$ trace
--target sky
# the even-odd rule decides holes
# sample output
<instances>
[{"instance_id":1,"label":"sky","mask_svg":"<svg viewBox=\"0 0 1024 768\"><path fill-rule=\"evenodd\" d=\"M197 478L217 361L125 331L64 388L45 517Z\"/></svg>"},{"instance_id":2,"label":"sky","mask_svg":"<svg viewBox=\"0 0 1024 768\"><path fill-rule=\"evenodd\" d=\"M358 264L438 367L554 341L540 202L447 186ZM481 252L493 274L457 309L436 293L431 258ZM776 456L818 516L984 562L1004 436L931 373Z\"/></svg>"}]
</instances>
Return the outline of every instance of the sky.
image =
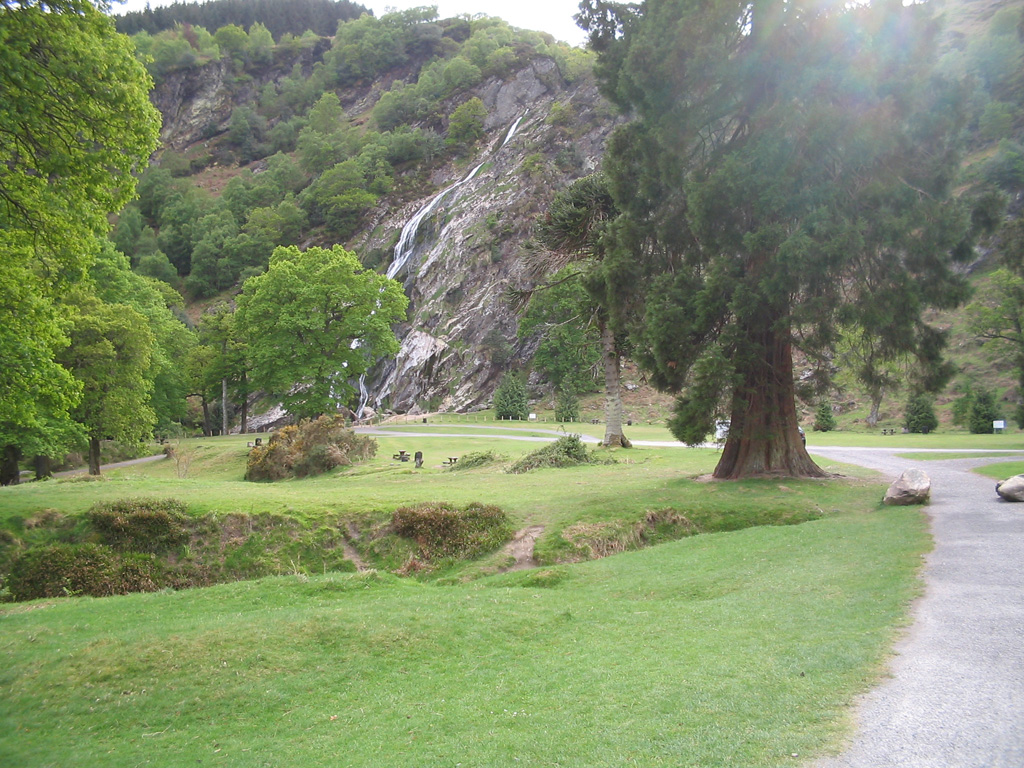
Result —
<instances>
[{"instance_id":1,"label":"sky","mask_svg":"<svg viewBox=\"0 0 1024 768\"><path fill-rule=\"evenodd\" d=\"M422 6L437 6L439 15L443 18L464 14L482 14L500 17L516 27L548 32L558 39L574 45L583 45L585 38L583 31L578 28L572 18L578 11L579 0L354 0L371 9L378 18L389 10L401 10ZM128 0L120 4L115 0L112 11L117 14L144 9L147 0ZM174 0L148 0L152 8L169 4Z\"/></svg>"}]
</instances>

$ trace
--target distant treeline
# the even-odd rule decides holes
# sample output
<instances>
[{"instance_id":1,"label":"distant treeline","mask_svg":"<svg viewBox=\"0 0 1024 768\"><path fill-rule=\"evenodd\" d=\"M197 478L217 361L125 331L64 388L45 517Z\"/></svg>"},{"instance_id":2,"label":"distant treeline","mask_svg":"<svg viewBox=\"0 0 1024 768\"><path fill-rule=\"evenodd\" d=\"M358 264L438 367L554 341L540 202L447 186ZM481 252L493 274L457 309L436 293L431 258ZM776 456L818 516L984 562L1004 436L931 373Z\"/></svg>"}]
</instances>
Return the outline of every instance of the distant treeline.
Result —
<instances>
[{"instance_id":1,"label":"distant treeline","mask_svg":"<svg viewBox=\"0 0 1024 768\"><path fill-rule=\"evenodd\" d=\"M287 32L299 37L308 29L322 36L333 36L339 22L357 18L364 13L372 13L366 7L346 0L213 0L205 3L175 3L166 7L151 8L114 17L118 31L130 36L143 31L153 34L174 28L177 23L199 26L213 31L233 23L247 30L253 23L260 22L268 29L276 40Z\"/></svg>"}]
</instances>

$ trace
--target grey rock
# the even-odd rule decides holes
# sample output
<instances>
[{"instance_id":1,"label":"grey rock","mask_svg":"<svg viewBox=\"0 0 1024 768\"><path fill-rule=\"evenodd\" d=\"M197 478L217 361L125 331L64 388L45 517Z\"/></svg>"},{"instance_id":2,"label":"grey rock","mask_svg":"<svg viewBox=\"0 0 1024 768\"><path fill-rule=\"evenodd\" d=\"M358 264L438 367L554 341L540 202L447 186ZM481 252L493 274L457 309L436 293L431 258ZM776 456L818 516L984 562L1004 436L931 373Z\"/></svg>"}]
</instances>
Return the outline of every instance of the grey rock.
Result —
<instances>
[{"instance_id":1,"label":"grey rock","mask_svg":"<svg viewBox=\"0 0 1024 768\"><path fill-rule=\"evenodd\" d=\"M1007 501L1016 502L1024 501L1024 475L1016 475L1000 482L996 484L996 493Z\"/></svg>"},{"instance_id":2,"label":"grey rock","mask_svg":"<svg viewBox=\"0 0 1024 768\"><path fill-rule=\"evenodd\" d=\"M891 484L882 502L887 505L904 505L923 504L929 501L931 486L929 477L924 471L917 469L910 469L902 473L899 478Z\"/></svg>"}]
</instances>

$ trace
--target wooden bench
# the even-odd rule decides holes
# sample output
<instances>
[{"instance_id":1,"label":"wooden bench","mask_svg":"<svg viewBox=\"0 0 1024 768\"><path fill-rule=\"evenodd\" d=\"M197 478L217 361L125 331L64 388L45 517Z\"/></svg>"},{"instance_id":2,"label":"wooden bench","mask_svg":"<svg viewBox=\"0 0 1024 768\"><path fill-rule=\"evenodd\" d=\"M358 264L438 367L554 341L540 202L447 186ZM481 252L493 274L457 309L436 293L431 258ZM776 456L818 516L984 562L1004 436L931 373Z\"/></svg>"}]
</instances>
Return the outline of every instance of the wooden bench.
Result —
<instances>
[{"instance_id":1,"label":"wooden bench","mask_svg":"<svg viewBox=\"0 0 1024 768\"><path fill-rule=\"evenodd\" d=\"M458 461L458 457L448 457L446 461L442 462L445 465L450 467L455 465Z\"/></svg>"},{"instance_id":2,"label":"wooden bench","mask_svg":"<svg viewBox=\"0 0 1024 768\"><path fill-rule=\"evenodd\" d=\"M393 459L404 462L410 461L410 456L408 452L400 449L399 453L393 455Z\"/></svg>"}]
</instances>

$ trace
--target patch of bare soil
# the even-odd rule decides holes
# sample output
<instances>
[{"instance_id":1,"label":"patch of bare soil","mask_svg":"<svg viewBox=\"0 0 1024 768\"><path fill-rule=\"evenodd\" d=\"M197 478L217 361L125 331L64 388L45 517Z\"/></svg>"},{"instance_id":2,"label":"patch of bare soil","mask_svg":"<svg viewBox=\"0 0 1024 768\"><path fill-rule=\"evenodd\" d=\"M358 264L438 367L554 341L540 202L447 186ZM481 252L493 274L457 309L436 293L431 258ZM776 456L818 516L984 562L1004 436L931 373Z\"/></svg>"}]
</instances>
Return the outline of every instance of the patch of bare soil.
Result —
<instances>
[{"instance_id":1,"label":"patch of bare soil","mask_svg":"<svg viewBox=\"0 0 1024 768\"><path fill-rule=\"evenodd\" d=\"M517 532L511 542L505 547L504 554L515 559L515 563L502 572L521 570L537 567L539 564L534 556L535 543L544 530L543 526L538 525L528 527Z\"/></svg>"},{"instance_id":2,"label":"patch of bare soil","mask_svg":"<svg viewBox=\"0 0 1024 768\"><path fill-rule=\"evenodd\" d=\"M362 572L368 570L368 566L362 558L352 542L360 538L360 533L355 523L349 522L347 526L346 535L342 542L342 547L346 558L354 564L358 572Z\"/></svg>"}]
</instances>

